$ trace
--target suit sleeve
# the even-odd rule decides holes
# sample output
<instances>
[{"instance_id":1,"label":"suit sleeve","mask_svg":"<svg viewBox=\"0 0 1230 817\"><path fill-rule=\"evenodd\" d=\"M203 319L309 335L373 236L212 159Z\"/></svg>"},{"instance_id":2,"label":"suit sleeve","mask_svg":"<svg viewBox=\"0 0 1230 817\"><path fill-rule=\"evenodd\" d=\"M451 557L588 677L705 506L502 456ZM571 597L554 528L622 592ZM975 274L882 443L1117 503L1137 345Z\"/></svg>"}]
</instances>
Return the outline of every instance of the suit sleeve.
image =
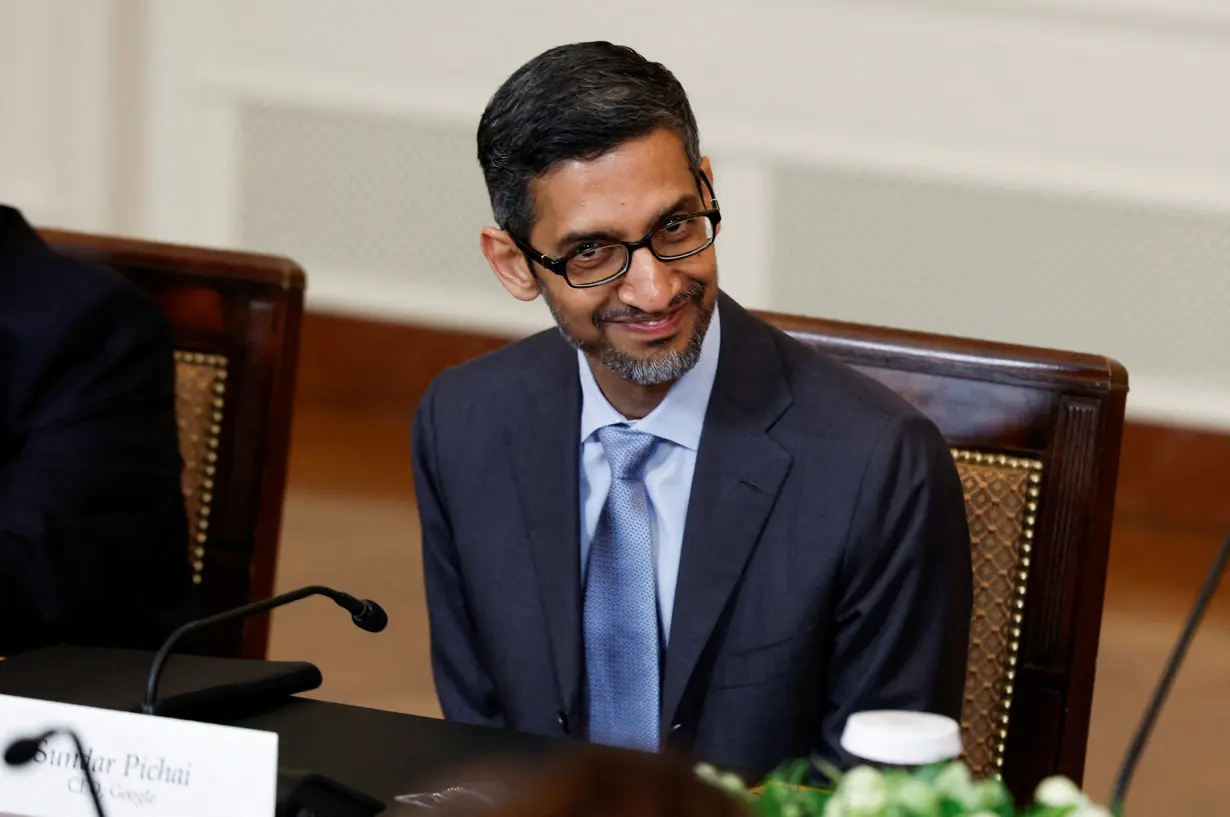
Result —
<instances>
[{"instance_id":1,"label":"suit sleeve","mask_svg":"<svg viewBox=\"0 0 1230 817\"><path fill-rule=\"evenodd\" d=\"M416 413L412 438L412 454L418 509L421 521L423 568L430 629L432 669L437 693L445 719L503 728L504 720L492 680L484 665L470 607L471 603L457 554L439 473L434 415L435 389L434 383L424 397Z\"/></svg>"},{"instance_id":2,"label":"suit sleeve","mask_svg":"<svg viewBox=\"0 0 1230 817\"><path fill-rule=\"evenodd\" d=\"M46 315L45 336L17 338L16 354L24 356L24 377L10 384L22 406L12 448L0 460L0 653L62 641L111 647L152 648L193 613L195 600L187 559L187 534L176 423L173 350L169 329L154 306L127 286L108 289L67 314Z\"/></svg>"},{"instance_id":3,"label":"suit sleeve","mask_svg":"<svg viewBox=\"0 0 1230 817\"><path fill-rule=\"evenodd\" d=\"M844 767L853 760L840 748L840 737L848 716L861 710L890 709L936 712L960 720L964 692L973 590L970 541L961 482L945 440L928 420L916 417L894 425L884 433L864 475L843 566L843 592L838 607L821 747L823 756Z\"/></svg>"}]
</instances>

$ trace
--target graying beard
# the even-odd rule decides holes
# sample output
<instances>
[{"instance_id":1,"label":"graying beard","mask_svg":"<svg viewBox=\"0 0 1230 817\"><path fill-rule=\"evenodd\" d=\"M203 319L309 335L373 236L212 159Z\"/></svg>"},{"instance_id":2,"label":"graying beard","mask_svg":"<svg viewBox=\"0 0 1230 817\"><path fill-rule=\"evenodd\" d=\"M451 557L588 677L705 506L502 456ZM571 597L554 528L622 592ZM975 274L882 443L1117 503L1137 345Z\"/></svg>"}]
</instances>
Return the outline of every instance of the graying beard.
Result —
<instances>
[{"instance_id":1,"label":"graying beard","mask_svg":"<svg viewBox=\"0 0 1230 817\"><path fill-rule=\"evenodd\" d=\"M599 363L621 378L640 386L653 386L678 380L695 366L701 354L704 339L712 314L712 310L701 314L691 330L687 346L679 351L672 349L646 360L641 360L625 354L606 343L598 348L583 343L570 334L567 328L567 320L557 309L540 284L540 289L561 335L572 348L586 354L595 354Z\"/></svg>"},{"instance_id":2,"label":"graying beard","mask_svg":"<svg viewBox=\"0 0 1230 817\"><path fill-rule=\"evenodd\" d=\"M670 349L659 355L643 360L627 356L608 344L599 355L599 362L619 377L641 386L653 386L678 380L695 366L700 356L704 338L703 329L699 320L691 331L687 346L682 350Z\"/></svg>"}]
</instances>

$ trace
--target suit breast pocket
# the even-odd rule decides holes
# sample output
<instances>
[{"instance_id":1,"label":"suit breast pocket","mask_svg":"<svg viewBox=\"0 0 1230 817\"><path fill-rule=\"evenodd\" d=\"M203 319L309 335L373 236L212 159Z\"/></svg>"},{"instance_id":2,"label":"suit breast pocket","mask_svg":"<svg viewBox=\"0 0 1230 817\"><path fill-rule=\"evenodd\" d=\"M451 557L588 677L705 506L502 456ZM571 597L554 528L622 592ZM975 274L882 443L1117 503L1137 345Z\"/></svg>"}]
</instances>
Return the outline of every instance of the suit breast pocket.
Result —
<instances>
[{"instance_id":1,"label":"suit breast pocket","mask_svg":"<svg viewBox=\"0 0 1230 817\"><path fill-rule=\"evenodd\" d=\"M812 661L809 652L812 642L810 630L792 634L769 642L746 648L737 648L719 655L715 663L710 685L710 689L726 689L756 685L772 681Z\"/></svg>"}]
</instances>

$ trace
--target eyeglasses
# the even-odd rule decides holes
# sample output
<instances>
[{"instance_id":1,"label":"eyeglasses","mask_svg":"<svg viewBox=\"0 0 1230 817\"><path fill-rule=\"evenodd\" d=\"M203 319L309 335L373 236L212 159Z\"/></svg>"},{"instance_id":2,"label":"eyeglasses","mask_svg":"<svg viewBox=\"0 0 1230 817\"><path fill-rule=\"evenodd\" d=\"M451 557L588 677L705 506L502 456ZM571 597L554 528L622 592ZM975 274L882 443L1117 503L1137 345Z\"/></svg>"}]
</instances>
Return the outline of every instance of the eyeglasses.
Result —
<instances>
[{"instance_id":1,"label":"eyeglasses","mask_svg":"<svg viewBox=\"0 0 1230 817\"><path fill-rule=\"evenodd\" d=\"M528 242L510 234L514 242L530 260L563 277L572 288L587 288L603 285L619 278L629 270L633 252L646 246L658 260L665 262L677 261L700 253L713 244L721 215L713 189L705 173L699 172L697 187L703 198L700 182L708 189L711 207L693 214L676 216L638 241L584 242L557 260L535 250Z\"/></svg>"}]
</instances>

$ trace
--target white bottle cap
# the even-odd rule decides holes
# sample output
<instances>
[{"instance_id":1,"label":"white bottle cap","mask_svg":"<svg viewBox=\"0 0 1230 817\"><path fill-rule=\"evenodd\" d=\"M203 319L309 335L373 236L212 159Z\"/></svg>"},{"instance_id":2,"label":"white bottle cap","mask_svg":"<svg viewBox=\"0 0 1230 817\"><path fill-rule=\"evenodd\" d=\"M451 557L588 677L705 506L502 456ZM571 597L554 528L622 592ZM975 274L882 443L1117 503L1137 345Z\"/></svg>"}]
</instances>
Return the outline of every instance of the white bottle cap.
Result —
<instances>
[{"instance_id":1,"label":"white bottle cap","mask_svg":"<svg viewBox=\"0 0 1230 817\"><path fill-rule=\"evenodd\" d=\"M937 714L907 711L869 711L852 714L846 722L841 740L842 747L856 757L872 763L900 766L920 766L955 759L961 754L962 747L959 724L953 719Z\"/></svg>"}]
</instances>

